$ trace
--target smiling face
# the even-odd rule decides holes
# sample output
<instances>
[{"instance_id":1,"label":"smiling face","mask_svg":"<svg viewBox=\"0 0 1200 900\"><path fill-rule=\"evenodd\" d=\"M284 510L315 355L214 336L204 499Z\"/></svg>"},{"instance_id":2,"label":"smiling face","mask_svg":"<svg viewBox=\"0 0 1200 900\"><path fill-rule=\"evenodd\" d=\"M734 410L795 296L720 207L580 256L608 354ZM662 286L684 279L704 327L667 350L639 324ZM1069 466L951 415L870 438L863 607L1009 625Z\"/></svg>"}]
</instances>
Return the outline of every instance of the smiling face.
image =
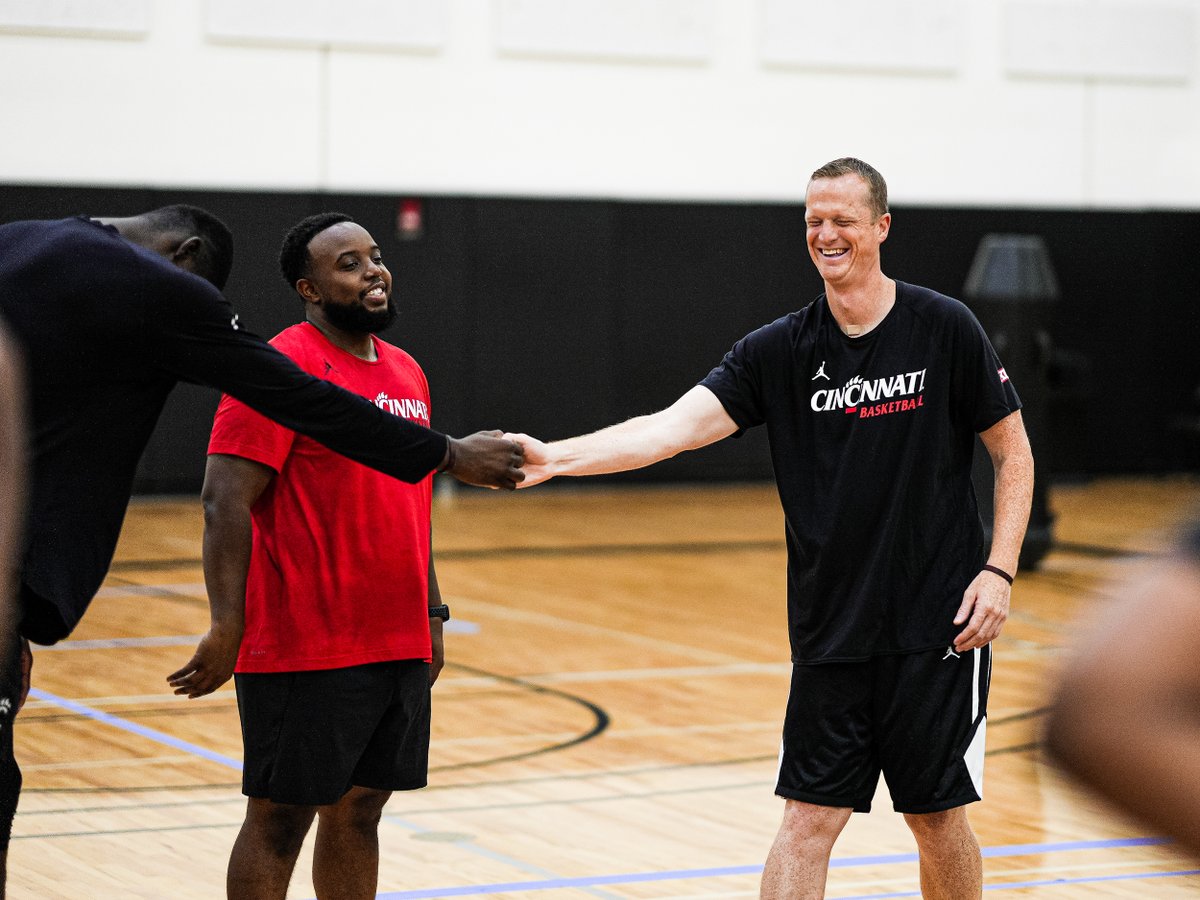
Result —
<instances>
[{"instance_id":1,"label":"smiling face","mask_svg":"<svg viewBox=\"0 0 1200 900\"><path fill-rule=\"evenodd\" d=\"M806 196L806 239L811 259L828 287L847 288L867 285L871 279L880 276L880 246L887 237L891 219L890 213L875 215L867 182L856 173L831 178L821 178L810 181Z\"/></svg>"},{"instance_id":2,"label":"smiling face","mask_svg":"<svg viewBox=\"0 0 1200 900\"><path fill-rule=\"evenodd\" d=\"M383 263L379 248L369 233L357 223L339 222L316 234L308 244L308 263L305 277L296 282L296 289L311 306L310 312L336 328L354 334L375 333L387 327L396 317L396 309L391 299L393 277Z\"/></svg>"}]
</instances>

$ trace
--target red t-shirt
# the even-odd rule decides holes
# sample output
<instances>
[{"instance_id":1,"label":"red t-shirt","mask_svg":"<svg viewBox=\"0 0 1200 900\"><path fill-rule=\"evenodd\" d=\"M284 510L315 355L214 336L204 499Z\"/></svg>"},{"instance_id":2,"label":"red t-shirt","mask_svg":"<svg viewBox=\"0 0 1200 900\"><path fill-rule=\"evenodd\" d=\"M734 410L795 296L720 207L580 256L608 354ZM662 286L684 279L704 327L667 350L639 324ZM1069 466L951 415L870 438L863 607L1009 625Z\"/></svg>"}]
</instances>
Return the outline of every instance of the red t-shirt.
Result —
<instances>
[{"instance_id":1,"label":"red t-shirt","mask_svg":"<svg viewBox=\"0 0 1200 900\"><path fill-rule=\"evenodd\" d=\"M246 625L236 671L267 672L325 669L400 659L430 659L431 647L427 609L432 475L413 485L382 475L264 417L226 395L216 413L208 453L243 457L271 467L277 474L253 508L253 546L246 593ZM307 371L368 398L381 408L428 427L430 391L422 370L406 352L375 338L378 361L366 362L336 347L308 322L281 331L270 343Z\"/></svg>"}]
</instances>

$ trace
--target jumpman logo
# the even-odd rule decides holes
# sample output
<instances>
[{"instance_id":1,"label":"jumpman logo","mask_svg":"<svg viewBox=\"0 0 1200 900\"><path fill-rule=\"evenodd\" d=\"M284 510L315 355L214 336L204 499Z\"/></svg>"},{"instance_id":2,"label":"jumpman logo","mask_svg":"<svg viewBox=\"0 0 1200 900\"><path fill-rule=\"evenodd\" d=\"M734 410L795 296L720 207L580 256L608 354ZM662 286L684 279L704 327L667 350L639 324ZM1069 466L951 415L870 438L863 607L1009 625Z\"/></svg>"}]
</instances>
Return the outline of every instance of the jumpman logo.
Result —
<instances>
[{"instance_id":1,"label":"jumpman logo","mask_svg":"<svg viewBox=\"0 0 1200 900\"><path fill-rule=\"evenodd\" d=\"M327 360L323 360L325 366L324 375L327 376L329 372L333 369L333 365Z\"/></svg>"},{"instance_id":2,"label":"jumpman logo","mask_svg":"<svg viewBox=\"0 0 1200 900\"><path fill-rule=\"evenodd\" d=\"M952 645L947 647L946 654L942 658L943 661L951 657L957 658L961 658L959 653L955 652Z\"/></svg>"},{"instance_id":3,"label":"jumpman logo","mask_svg":"<svg viewBox=\"0 0 1200 900\"><path fill-rule=\"evenodd\" d=\"M816 374L811 380L816 380L819 378L823 378L827 380L831 380L829 376L825 372L825 361L822 361Z\"/></svg>"}]
</instances>

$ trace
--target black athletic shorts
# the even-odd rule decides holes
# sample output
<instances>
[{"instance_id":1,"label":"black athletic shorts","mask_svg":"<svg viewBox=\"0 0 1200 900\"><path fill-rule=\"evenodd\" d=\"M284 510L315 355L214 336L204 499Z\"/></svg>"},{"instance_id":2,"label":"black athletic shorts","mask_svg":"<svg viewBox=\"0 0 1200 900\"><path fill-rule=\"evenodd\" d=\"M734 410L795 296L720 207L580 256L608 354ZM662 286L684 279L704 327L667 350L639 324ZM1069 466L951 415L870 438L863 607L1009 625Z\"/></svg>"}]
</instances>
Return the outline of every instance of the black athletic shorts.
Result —
<instances>
[{"instance_id":1,"label":"black athletic shorts","mask_svg":"<svg viewBox=\"0 0 1200 900\"><path fill-rule=\"evenodd\" d=\"M297 805L315 806L336 803L353 786L392 791L419 789L427 784L430 713L429 663L419 660L402 660L335 669L297 672L236 674L235 679L244 744L243 793L250 797Z\"/></svg>"},{"instance_id":2,"label":"black athletic shorts","mask_svg":"<svg viewBox=\"0 0 1200 900\"><path fill-rule=\"evenodd\" d=\"M876 657L863 662L794 665L780 757L777 795L819 805L869 811L881 772L886 779L896 812L930 814L982 799L983 763L991 657L990 646L958 654L945 650Z\"/></svg>"},{"instance_id":3,"label":"black athletic shorts","mask_svg":"<svg viewBox=\"0 0 1200 900\"><path fill-rule=\"evenodd\" d=\"M0 852L6 851L9 845L13 823L17 809L22 781L21 771L14 755L13 730L22 683L20 642L0 639Z\"/></svg>"}]
</instances>

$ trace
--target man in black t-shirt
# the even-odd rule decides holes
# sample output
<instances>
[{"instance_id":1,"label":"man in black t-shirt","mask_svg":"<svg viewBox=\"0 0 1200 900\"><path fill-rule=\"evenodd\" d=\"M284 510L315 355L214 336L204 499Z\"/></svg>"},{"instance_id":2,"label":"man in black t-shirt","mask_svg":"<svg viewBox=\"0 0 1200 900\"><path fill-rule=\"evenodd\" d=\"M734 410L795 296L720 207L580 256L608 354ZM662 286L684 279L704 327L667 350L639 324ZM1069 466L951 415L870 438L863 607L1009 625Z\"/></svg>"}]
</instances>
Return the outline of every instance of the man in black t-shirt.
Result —
<instances>
[{"instance_id":1,"label":"man in black t-shirt","mask_svg":"<svg viewBox=\"0 0 1200 900\"><path fill-rule=\"evenodd\" d=\"M768 428L773 465L786 523L789 631L793 669L776 792L787 801L782 825L763 872L764 898L822 897L832 846L854 810L868 812L881 772L919 845L922 884L937 896L978 897L982 889L982 858L964 808L981 797L990 647L1004 624L1032 495L1033 463L1014 388L974 316L959 301L884 276L879 251L891 227L885 183L875 168L847 157L814 171L806 196L807 245L826 289L813 303L744 337L706 377L669 408L588 435L549 444L512 434L525 447L526 488L553 476L600 474L642 467L765 423ZM979 434L996 468L993 541L988 553L970 476L975 434Z\"/></svg>"},{"instance_id":2,"label":"man in black t-shirt","mask_svg":"<svg viewBox=\"0 0 1200 900\"><path fill-rule=\"evenodd\" d=\"M23 356L27 375L31 455L24 551L19 562L20 635L46 645L69 635L90 604L110 565L140 457L171 389L180 381L208 385L236 397L259 412L365 465L414 484L436 469L471 483L512 489L521 477L521 448L493 432L453 439L381 410L368 400L307 374L262 339L245 330L221 292L232 263L232 238L226 226L206 211L191 206L170 206L128 218L14 222L0 226L0 309ZM11 633L0 636L7 660L0 660L0 728L8 733L22 686L12 654L19 643ZM0 753L0 856L14 812L20 776L11 754Z\"/></svg>"}]
</instances>

